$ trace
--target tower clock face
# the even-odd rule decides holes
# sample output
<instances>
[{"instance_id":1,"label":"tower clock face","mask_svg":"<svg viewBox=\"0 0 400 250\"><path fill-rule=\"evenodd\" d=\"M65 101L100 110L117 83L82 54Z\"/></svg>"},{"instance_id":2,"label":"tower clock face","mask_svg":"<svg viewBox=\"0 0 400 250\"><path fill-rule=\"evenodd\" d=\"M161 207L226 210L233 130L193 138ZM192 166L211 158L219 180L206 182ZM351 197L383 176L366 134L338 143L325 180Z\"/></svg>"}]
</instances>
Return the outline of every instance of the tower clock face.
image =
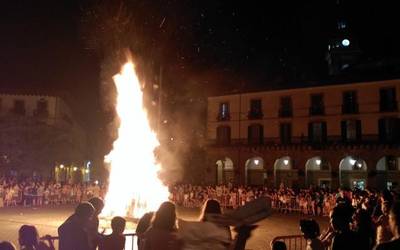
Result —
<instances>
[{"instance_id":1,"label":"tower clock face","mask_svg":"<svg viewBox=\"0 0 400 250\"><path fill-rule=\"evenodd\" d=\"M343 39L342 42L341 42L344 47L348 47L350 45L350 41L347 39Z\"/></svg>"}]
</instances>

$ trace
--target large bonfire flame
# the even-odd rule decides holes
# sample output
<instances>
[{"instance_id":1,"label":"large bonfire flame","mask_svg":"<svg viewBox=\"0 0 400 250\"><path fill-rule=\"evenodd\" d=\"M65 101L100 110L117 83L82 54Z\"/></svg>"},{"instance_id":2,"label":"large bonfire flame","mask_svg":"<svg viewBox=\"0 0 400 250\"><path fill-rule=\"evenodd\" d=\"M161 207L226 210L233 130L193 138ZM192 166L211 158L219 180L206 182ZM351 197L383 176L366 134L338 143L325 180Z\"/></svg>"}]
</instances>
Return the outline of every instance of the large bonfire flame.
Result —
<instances>
[{"instance_id":1,"label":"large bonfire flame","mask_svg":"<svg viewBox=\"0 0 400 250\"><path fill-rule=\"evenodd\" d=\"M159 205L168 199L168 188L162 184L157 175L160 167L155 161L154 150L159 144L156 135L151 129L149 125L146 112L143 106L143 95L137 75L135 71L135 67L132 62L128 62L123 66L122 71L113 78L117 91L117 97L116 110L120 120L120 126L118 130L118 139L114 141L112 151L105 157L105 161L111 165L108 190L105 199L105 207L103 211L103 216L126 216L136 218L140 218L144 213L158 209Z\"/></svg>"}]
</instances>

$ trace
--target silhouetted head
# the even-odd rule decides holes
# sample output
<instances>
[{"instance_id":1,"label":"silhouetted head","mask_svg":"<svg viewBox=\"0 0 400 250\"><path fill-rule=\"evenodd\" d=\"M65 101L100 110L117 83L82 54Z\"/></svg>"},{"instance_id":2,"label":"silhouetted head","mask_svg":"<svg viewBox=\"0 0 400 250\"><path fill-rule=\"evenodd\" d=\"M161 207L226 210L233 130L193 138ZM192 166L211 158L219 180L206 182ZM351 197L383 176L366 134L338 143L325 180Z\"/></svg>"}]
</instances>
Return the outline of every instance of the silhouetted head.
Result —
<instances>
[{"instance_id":1,"label":"silhouetted head","mask_svg":"<svg viewBox=\"0 0 400 250\"><path fill-rule=\"evenodd\" d=\"M123 217L117 216L111 220L111 227L114 234L122 234L124 232L126 224L126 220Z\"/></svg>"},{"instance_id":2,"label":"silhouetted head","mask_svg":"<svg viewBox=\"0 0 400 250\"><path fill-rule=\"evenodd\" d=\"M272 243L272 247L271 245L272 250L286 250L287 248L285 242L281 241L274 241L276 242Z\"/></svg>"},{"instance_id":3,"label":"silhouetted head","mask_svg":"<svg viewBox=\"0 0 400 250\"><path fill-rule=\"evenodd\" d=\"M206 221L206 215L209 214L222 214L222 210L221 209L220 204L217 200L211 199L209 199L204 203L201 216L201 221Z\"/></svg>"},{"instance_id":4,"label":"silhouetted head","mask_svg":"<svg viewBox=\"0 0 400 250\"><path fill-rule=\"evenodd\" d=\"M155 214L154 221L153 219L152 227L155 228L165 230L173 230L175 225L176 219L175 205L171 202L165 202L160 205L160 206L158 210Z\"/></svg>"},{"instance_id":5,"label":"silhouetted head","mask_svg":"<svg viewBox=\"0 0 400 250\"><path fill-rule=\"evenodd\" d=\"M320 235L320 229L318 223L313 219L306 219L304 220L300 220L300 230L303 232L305 240L306 239L314 239Z\"/></svg>"},{"instance_id":6,"label":"silhouetted head","mask_svg":"<svg viewBox=\"0 0 400 250\"><path fill-rule=\"evenodd\" d=\"M12 243L7 241L2 241L4 242L0 242L0 250L16 250L16 248Z\"/></svg>"},{"instance_id":7,"label":"silhouetted head","mask_svg":"<svg viewBox=\"0 0 400 250\"><path fill-rule=\"evenodd\" d=\"M352 219L353 209L353 208L346 205L337 205L332 211L330 215L330 223L334 230L337 231L345 231L350 229L350 223Z\"/></svg>"},{"instance_id":8,"label":"silhouetted head","mask_svg":"<svg viewBox=\"0 0 400 250\"><path fill-rule=\"evenodd\" d=\"M81 202L75 209L75 215L80 218L80 219L84 221L88 220L92 217L95 212L95 209L91 203L87 202Z\"/></svg>"},{"instance_id":9,"label":"silhouetted head","mask_svg":"<svg viewBox=\"0 0 400 250\"><path fill-rule=\"evenodd\" d=\"M96 216L100 214L101 213L103 208L104 208L104 201L99 197L94 197L92 198L88 201L88 202L92 204L95 210L95 214Z\"/></svg>"},{"instance_id":10,"label":"silhouetted head","mask_svg":"<svg viewBox=\"0 0 400 250\"><path fill-rule=\"evenodd\" d=\"M39 237L37 229L34 226L30 225L23 225L19 230L19 237L18 239L20 246L36 246L38 245Z\"/></svg>"}]
</instances>

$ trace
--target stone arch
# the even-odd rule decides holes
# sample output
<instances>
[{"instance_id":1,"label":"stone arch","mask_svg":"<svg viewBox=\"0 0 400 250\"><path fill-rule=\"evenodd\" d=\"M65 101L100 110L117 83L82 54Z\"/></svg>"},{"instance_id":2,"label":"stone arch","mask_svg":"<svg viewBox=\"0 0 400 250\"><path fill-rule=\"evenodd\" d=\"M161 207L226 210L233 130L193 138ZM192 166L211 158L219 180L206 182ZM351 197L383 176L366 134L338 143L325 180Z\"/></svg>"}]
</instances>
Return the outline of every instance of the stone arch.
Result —
<instances>
[{"instance_id":1,"label":"stone arch","mask_svg":"<svg viewBox=\"0 0 400 250\"><path fill-rule=\"evenodd\" d=\"M339 182L341 186L351 188L358 188L362 189L366 187L367 183L367 166L366 162L362 158L354 156L347 156L341 160L339 166Z\"/></svg>"},{"instance_id":2,"label":"stone arch","mask_svg":"<svg viewBox=\"0 0 400 250\"><path fill-rule=\"evenodd\" d=\"M400 157L398 156L389 155L385 155L378 160L376 166L376 174L375 178L377 188L382 189L393 189L399 186L400 180Z\"/></svg>"},{"instance_id":3,"label":"stone arch","mask_svg":"<svg viewBox=\"0 0 400 250\"><path fill-rule=\"evenodd\" d=\"M276 159L274 165L274 182L276 187L280 186L282 183L284 186L288 186L290 187L296 182L298 178L298 171L293 169L293 159L289 156L283 156L283 157Z\"/></svg>"},{"instance_id":4,"label":"stone arch","mask_svg":"<svg viewBox=\"0 0 400 250\"><path fill-rule=\"evenodd\" d=\"M264 167L264 159L261 157L257 156L247 159L245 165L245 184L248 185L263 185L265 180L265 172L266 174Z\"/></svg>"},{"instance_id":5,"label":"stone arch","mask_svg":"<svg viewBox=\"0 0 400 250\"><path fill-rule=\"evenodd\" d=\"M234 175L233 174L234 170L234 166L233 162L229 157L225 157L225 158L216 161L216 183L219 184L225 184L229 182L233 182Z\"/></svg>"},{"instance_id":6,"label":"stone arch","mask_svg":"<svg viewBox=\"0 0 400 250\"><path fill-rule=\"evenodd\" d=\"M305 181L306 187L310 186L310 185L323 187L326 188L331 188L331 165L329 161L327 159L320 156L316 156L307 160L306 164L305 165Z\"/></svg>"}]
</instances>

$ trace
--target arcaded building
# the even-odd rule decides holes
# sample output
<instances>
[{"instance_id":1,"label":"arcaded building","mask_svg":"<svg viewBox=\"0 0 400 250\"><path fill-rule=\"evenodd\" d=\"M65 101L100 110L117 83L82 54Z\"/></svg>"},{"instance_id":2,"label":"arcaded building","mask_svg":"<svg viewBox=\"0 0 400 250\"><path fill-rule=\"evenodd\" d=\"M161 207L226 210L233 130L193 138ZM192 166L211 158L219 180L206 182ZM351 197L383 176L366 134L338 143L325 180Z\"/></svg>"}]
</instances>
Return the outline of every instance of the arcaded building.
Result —
<instances>
[{"instance_id":1,"label":"arcaded building","mask_svg":"<svg viewBox=\"0 0 400 250\"><path fill-rule=\"evenodd\" d=\"M308 87L208 97L207 138L207 165L206 178L209 183L222 183L233 182L237 184L276 186L282 185L304 187L315 186L335 188L340 186L364 188L368 186L379 188L393 188L400 183L400 115L398 107L400 92L400 79Z\"/></svg>"}]
</instances>

